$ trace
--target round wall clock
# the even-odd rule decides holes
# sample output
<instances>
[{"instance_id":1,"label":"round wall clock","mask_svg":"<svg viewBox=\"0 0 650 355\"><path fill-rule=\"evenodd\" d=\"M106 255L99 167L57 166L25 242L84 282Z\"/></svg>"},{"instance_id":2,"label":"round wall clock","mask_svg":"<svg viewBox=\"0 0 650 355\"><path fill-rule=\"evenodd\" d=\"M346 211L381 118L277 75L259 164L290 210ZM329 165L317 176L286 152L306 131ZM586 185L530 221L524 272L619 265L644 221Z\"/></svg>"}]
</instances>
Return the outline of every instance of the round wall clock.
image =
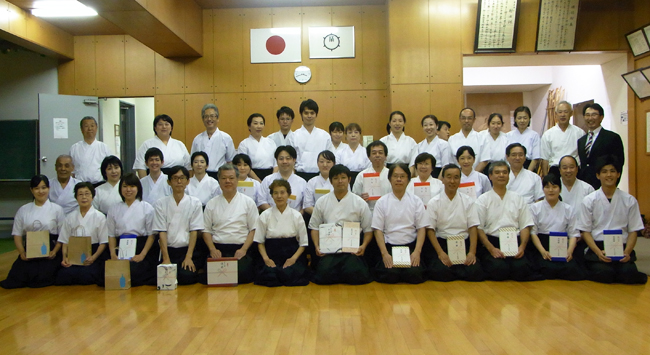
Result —
<instances>
[{"instance_id":1,"label":"round wall clock","mask_svg":"<svg viewBox=\"0 0 650 355\"><path fill-rule=\"evenodd\" d=\"M297 82L303 84L308 82L311 78L312 74L311 75L311 70L306 66L300 66L295 69L294 73L294 77Z\"/></svg>"}]
</instances>

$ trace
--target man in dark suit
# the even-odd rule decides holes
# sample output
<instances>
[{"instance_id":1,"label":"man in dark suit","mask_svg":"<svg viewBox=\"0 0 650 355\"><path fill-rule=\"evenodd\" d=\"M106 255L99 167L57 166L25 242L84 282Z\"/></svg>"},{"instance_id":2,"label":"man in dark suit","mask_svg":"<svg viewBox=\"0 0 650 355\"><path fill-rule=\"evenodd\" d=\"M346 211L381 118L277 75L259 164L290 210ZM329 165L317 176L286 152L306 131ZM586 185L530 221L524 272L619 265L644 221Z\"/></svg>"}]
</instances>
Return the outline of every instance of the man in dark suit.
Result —
<instances>
[{"instance_id":1,"label":"man in dark suit","mask_svg":"<svg viewBox=\"0 0 650 355\"><path fill-rule=\"evenodd\" d=\"M607 130L601 127L601 123L604 117L604 110L600 105L595 103L586 105L583 110L583 114L588 131L586 135L578 139L578 151L580 162L579 180L580 179L592 185L596 189L600 188L601 184L597 177L594 164L599 157L606 155L615 155L622 164L624 161L624 150L622 141L620 137L617 133Z\"/></svg>"}]
</instances>

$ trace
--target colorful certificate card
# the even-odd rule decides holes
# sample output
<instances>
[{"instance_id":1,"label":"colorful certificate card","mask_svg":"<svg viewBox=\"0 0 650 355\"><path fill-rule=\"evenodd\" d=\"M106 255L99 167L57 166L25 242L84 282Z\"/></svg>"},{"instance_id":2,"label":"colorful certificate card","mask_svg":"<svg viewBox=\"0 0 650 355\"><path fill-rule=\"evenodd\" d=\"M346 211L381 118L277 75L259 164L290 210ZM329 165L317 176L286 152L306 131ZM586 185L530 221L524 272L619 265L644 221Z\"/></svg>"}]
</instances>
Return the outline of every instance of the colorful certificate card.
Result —
<instances>
[{"instance_id":1,"label":"colorful certificate card","mask_svg":"<svg viewBox=\"0 0 650 355\"><path fill-rule=\"evenodd\" d=\"M381 192L380 173L363 173L363 182L364 188L363 192L369 194L369 200L378 200L381 196Z\"/></svg>"}]
</instances>

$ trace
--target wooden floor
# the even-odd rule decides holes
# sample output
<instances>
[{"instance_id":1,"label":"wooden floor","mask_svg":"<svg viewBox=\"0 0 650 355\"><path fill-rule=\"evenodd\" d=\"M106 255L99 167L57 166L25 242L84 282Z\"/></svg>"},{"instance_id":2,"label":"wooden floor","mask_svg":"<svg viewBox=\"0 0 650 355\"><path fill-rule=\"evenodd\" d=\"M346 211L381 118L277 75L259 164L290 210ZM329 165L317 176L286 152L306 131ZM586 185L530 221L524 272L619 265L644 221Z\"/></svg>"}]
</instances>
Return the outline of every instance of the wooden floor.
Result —
<instances>
[{"instance_id":1,"label":"wooden floor","mask_svg":"<svg viewBox=\"0 0 650 355\"><path fill-rule=\"evenodd\" d=\"M0 350L1 354L268 354L650 354L650 292L647 286L602 285L590 282L543 281L528 283L507 282L449 283L428 282L421 285L383 285L376 283L363 286L310 286L293 288L269 288L247 285L231 288L210 288L199 285L181 287L175 291L157 291L152 287L141 287L123 291L106 291L96 286L50 287L42 289L0 290ZM4 279L16 255L13 251L0 256L0 279Z\"/></svg>"}]
</instances>

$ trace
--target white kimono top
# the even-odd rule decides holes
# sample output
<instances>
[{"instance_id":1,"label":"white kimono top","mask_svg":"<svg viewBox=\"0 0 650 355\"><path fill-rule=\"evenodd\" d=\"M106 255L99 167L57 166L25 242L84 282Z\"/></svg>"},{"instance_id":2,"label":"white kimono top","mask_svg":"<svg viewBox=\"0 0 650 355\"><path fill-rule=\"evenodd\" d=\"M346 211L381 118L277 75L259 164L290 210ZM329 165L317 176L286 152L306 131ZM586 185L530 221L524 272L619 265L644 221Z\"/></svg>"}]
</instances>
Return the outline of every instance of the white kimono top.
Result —
<instances>
[{"instance_id":1,"label":"white kimono top","mask_svg":"<svg viewBox=\"0 0 650 355\"><path fill-rule=\"evenodd\" d=\"M200 231L204 229L204 220L201 202L198 198L186 195L185 194L178 205L173 196L173 194L160 199L154 204L155 214L153 225L153 230L157 232L167 232L167 243L168 247L178 248L185 247L189 245L191 231Z\"/></svg>"},{"instance_id":2,"label":"white kimono top","mask_svg":"<svg viewBox=\"0 0 650 355\"><path fill-rule=\"evenodd\" d=\"M364 233L371 232L372 215L367 203L363 199L356 195L349 192L339 201L332 191L318 200L315 205L309 224L309 228L313 230L317 230L321 224L339 223L348 222L359 222L361 228Z\"/></svg>"},{"instance_id":3,"label":"white kimono top","mask_svg":"<svg viewBox=\"0 0 650 355\"><path fill-rule=\"evenodd\" d=\"M91 237L91 244L103 244L108 243L108 239L107 220L105 215L91 206L83 218L80 211L78 208L66 216L57 241L63 244L68 244L70 236L78 236Z\"/></svg>"},{"instance_id":4,"label":"white kimono top","mask_svg":"<svg viewBox=\"0 0 650 355\"><path fill-rule=\"evenodd\" d=\"M398 141L392 131L390 134L381 138L380 141L386 145L388 149L388 153L386 162L389 164L401 163L408 164L411 162L413 154L415 153L417 145L414 139L404 133L403 132Z\"/></svg>"},{"instance_id":5,"label":"white kimono top","mask_svg":"<svg viewBox=\"0 0 650 355\"><path fill-rule=\"evenodd\" d=\"M480 155L477 155L477 160L480 162L488 161L490 162L502 160L505 160L506 156L506 149L508 145L508 139L505 133L499 131L499 135L496 140L487 132L483 133L485 134L481 134L481 140Z\"/></svg>"},{"instance_id":6,"label":"white kimono top","mask_svg":"<svg viewBox=\"0 0 650 355\"><path fill-rule=\"evenodd\" d=\"M203 151L208 155L209 161L208 171L213 172L218 171L218 168L227 162L232 161L236 152L233 141L230 135L225 132L221 131L217 128L210 138L209 138L206 130L195 137L192 144L190 155L198 151Z\"/></svg>"},{"instance_id":7,"label":"white kimono top","mask_svg":"<svg viewBox=\"0 0 650 355\"><path fill-rule=\"evenodd\" d=\"M298 211L302 210L304 207L304 194L307 187L307 182L302 178L295 174L292 174L288 180L292 191L288 203L290 207ZM275 207L275 204L270 193L269 187L274 180L283 179L280 173L277 172L267 176L262 182L260 187L261 191L261 200L257 202L260 205L265 203Z\"/></svg>"},{"instance_id":8,"label":"white kimono top","mask_svg":"<svg viewBox=\"0 0 650 355\"><path fill-rule=\"evenodd\" d=\"M241 154L245 154L249 156L252 164L251 168L260 169L270 169L277 165L274 155L277 147L274 141L267 137L261 137L259 142L251 135L239 143L237 152Z\"/></svg>"},{"instance_id":9,"label":"white kimono top","mask_svg":"<svg viewBox=\"0 0 650 355\"><path fill-rule=\"evenodd\" d=\"M476 208L479 216L480 224L478 228L484 231L487 235L498 236L499 229L508 227L512 228L516 228L520 231L527 227L535 225L530 212L529 207L520 195L511 191L507 191L503 199L492 189L478 197L476 203Z\"/></svg>"},{"instance_id":10,"label":"white kimono top","mask_svg":"<svg viewBox=\"0 0 650 355\"><path fill-rule=\"evenodd\" d=\"M462 235L466 240L469 236L468 230L472 227L480 225L480 221L472 198L458 191L451 201L444 191L433 198L428 202L426 212L428 216L430 224L430 228L435 230L437 237L445 239L449 236Z\"/></svg>"},{"instance_id":11,"label":"white kimono top","mask_svg":"<svg viewBox=\"0 0 650 355\"><path fill-rule=\"evenodd\" d=\"M342 149L337 157L337 164L341 164L345 166L349 169L354 172L358 172L371 167L371 163L367 155L367 151L363 146L359 145L354 152L348 145Z\"/></svg>"},{"instance_id":12,"label":"white kimono top","mask_svg":"<svg viewBox=\"0 0 650 355\"><path fill-rule=\"evenodd\" d=\"M352 192L360 196L364 191L364 181L363 174L368 173L377 173L371 165L370 167L360 172L356 179L352 189ZM384 166L379 176L381 187L381 195L383 196L391 192L392 192L392 187L388 179L388 175L389 169ZM377 200L368 200L368 205L372 213Z\"/></svg>"},{"instance_id":13,"label":"white kimono top","mask_svg":"<svg viewBox=\"0 0 650 355\"><path fill-rule=\"evenodd\" d=\"M425 212L424 204L420 198L407 192L404 195L400 201L392 192L383 196L378 200L373 213L372 228L384 232L384 241L376 241L396 245L403 245L411 243L417 239L417 229L429 227L430 223Z\"/></svg>"},{"instance_id":14,"label":"white kimono top","mask_svg":"<svg viewBox=\"0 0 650 355\"><path fill-rule=\"evenodd\" d=\"M62 207L66 215L75 210L78 206L77 201L74 196L74 189L75 185L81 181L75 178L70 177L65 189L62 188L57 178L49 178L50 185L49 200L52 202L57 204Z\"/></svg>"},{"instance_id":15,"label":"white kimono top","mask_svg":"<svg viewBox=\"0 0 650 355\"><path fill-rule=\"evenodd\" d=\"M505 134L507 135L508 141L508 145L514 143L519 143L523 145L526 149L526 159L530 160L539 159L541 158L541 140L539 134L535 131L529 127L524 130L523 134L516 128Z\"/></svg>"},{"instance_id":16,"label":"white kimono top","mask_svg":"<svg viewBox=\"0 0 650 355\"><path fill-rule=\"evenodd\" d=\"M418 144L415 148L415 152L412 156L409 166L415 166L415 160L419 154L424 153L428 153L434 156L436 160L435 167L441 168L448 164L456 163L455 155L452 155L450 143L441 139L436 136L430 143L425 139Z\"/></svg>"},{"instance_id":17,"label":"white kimono top","mask_svg":"<svg viewBox=\"0 0 650 355\"><path fill-rule=\"evenodd\" d=\"M190 156L184 143L176 139L170 137L170 138L166 145L161 139L156 136L147 140L141 145L136 154L136 158L133 167L135 169L146 170L147 168L145 158L145 154L148 149L154 147L160 149L163 154L163 160L164 160L162 168L170 168L174 166L179 165L186 167L188 170L191 169Z\"/></svg>"},{"instance_id":18,"label":"white kimono top","mask_svg":"<svg viewBox=\"0 0 650 355\"><path fill-rule=\"evenodd\" d=\"M119 192L119 182L112 186L107 182L95 188L96 194L92 204L94 208L100 211L105 214L107 214L112 206L118 203L123 202Z\"/></svg>"},{"instance_id":19,"label":"white kimono top","mask_svg":"<svg viewBox=\"0 0 650 355\"><path fill-rule=\"evenodd\" d=\"M60 206L47 200L42 206L38 206L33 202L24 205L19 208L15 216L12 231L12 236L25 236L27 232L48 230L50 234L59 234L59 231L63 224L65 217L63 210Z\"/></svg>"},{"instance_id":20,"label":"white kimono top","mask_svg":"<svg viewBox=\"0 0 650 355\"><path fill-rule=\"evenodd\" d=\"M289 238L296 238L300 246L304 247L308 246L308 239L306 227L302 215L297 211L291 208L286 208L283 213L279 211L275 205L273 207L266 210L259 216L255 230L254 240L258 243L265 243L266 239Z\"/></svg>"},{"instance_id":21,"label":"white kimono top","mask_svg":"<svg viewBox=\"0 0 650 355\"><path fill-rule=\"evenodd\" d=\"M313 127L311 134L303 125L301 128L295 131L288 139L287 145L290 145L294 147L297 153L297 158L295 166L295 170L299 172L314 173L320 172L317 165L318 154L325 150L329 150L333 152L334 149L332 144L330 135L325 131L317 127Z\"/></svg>"},{"instance_id":22,"label":"white kimono top","mask_svg":"<svg viewBox=\"0 0 650 355\"><path fill-rule=\"evenodd\" d=\"M584 198L582 205L579 211L576 228L582 231L591 233L595 241L604 241L604 230L622 230L623 242L626 243L629 232L640 231L644 229L637 200L629 194L617 188L610 203L601 188Z\"/></svg>"},{"instance_id":23,"label":"white kimono top","mask_svg":"<svg viewBox=\"0 0 650 355\"><path fill-rule=\"evenodd\" d=\"M293 131L289 131L286 137L283 135L281 131L278 131L273 133L268 136L271 140L273 140L277 147L289 145L288 143L290 137L293 133Z\"/></svg>"},{"instance_id":24,"label":"white kimono top","mask_svg":"<svg viewBox=\"0 0 650 355\"><path fill-rule=\"evenodd\" d=\"M531 205L530 208L534 223L531 233L536 235L539 234L549 234L549 232L566 232L569 238L574 238L580 237L580 233L576 226L576 216L572 207L564 202L560 201L553 208L545 199Z\"/></svg>"},{"instance_id":25,"label":"white kimono top","mask_svg":"<svg viewBox=\"0 0 650 355\"><path fill-rule=\"evenodd\" d=\"M489 179L485 174L473 170L468 176L461 172L461 183L474 182L475 190L477 197L488 191L489 191L493 188Z\"/></svg>"},{"instance_id":26,"label":"white kimono top","mask_svg":"<svg viewBox=\"0 0 650 355\"><path fill-rule=\"evenodd\" d=\"M219 188L219 184L217 180L206 174L200 182L194 175L190 180L188 185L186 188L185 193L190 196L198 198L201 202L204 207L209 200L218 194Z\"/></svg>"},{"instance_id":27,"label":"white kimono top","mask_svg":"<svg viewBox=\"0 0 650 355\"><path fill-rule=\"evenodd\" d=\"M573 210L577 213L580 209L582 204L583 199L588 195L595 191L593 187L589 184L579 179L576 179L570 191L565 185L563 180L562 183L560 195L562 197L562 201L572 206Z\"/></svg>"},{"instance_id":28,"label":"white kimono top","mask_svg":"<svg viewBox=\"0 0 650 355\"><path fill-rule=\"evenodd\" d=\"M211 234L213 243L232 244L244 244L249 232L255 229L258 217L258 211L254 201L249 197L237 192L229 203L221 194L210 200L206 206L204 213L204 232Z\"/></svg>"},{"instance_id":29,"label":"white kimono top","mask_svg":"<svg viewBox=\"0 0 650 355\"><path fill-rule=\"evenodd\" d=\"M577 140L586 134L582 129L570 123L564 133L558 125L557 125L549 129L542 135L541 142L541 158L545 160L549 161L549 166L558 166L561 158L566 155L570 155L576 158L579 165L578 147Z\"/></svg>"},{"instance_id":30,"label":"white kimono top","mask_svg":"<svg viewBox=\"0 0 650 355\"><path fill-rule=\"evenodd\" d=\"M304 192L304 197L303 208L314 207L316 200L316 189L326 189L333 192L333 187L329 179L324 179L320 174L310 179L307 183L307 186Z\"/></svg>"},{"instance_id":31,"label":"white kimono top","mask_svg":"<svg viewBox=\"0 0 650 355\"><path fill-rule=\"evenodd\" d=\"M531 204L544 197L542 182L540 176L526 169L522 168L516 178L511 169L509 176L509 181L507 185L507 189L518 194L523 197L527 204Z\"/></svg>"},{"instance_id":32,"label":"white kimono top","mask_svg":"<svg viewBox=\"0 0 650 355\"><path fill-rule=\"evenodd\" d=\"M104 159L112 154L111 150L105 143L95 140L89 145L83 140L71 145L70 152L75 168L74 172L75 178L81 181L86 181L94 184L103 181L103 177L101 173L101 165Z\"/></svg>"},{"instance_id":33,"label":"white kimono top","mask_svg":"<svg viewBox=\"0 0 650 355\"><path fill-rule=\"evenodd\" d=\"M108 237L117 237L124 235L148 236L153 234L153 221L155 213L154 209L149 203L136 200L129 206L124 202L113 205L108 213L107 220Z\"/></svg>"},{"instance_id":34,"label":"white kimono top","mask_svg":"<svg viewBox=\"0 0 650 355\"><path fill-rule=\"evenodd\" d=\"M168 183L168 176L165 174L161 174L155 182L152 179L149 174L140 180L142 186L143 192L142 196L143 201L147 202L152 205L154 205L156 201L164 197L172 194L171 186Z\"/></svg>"},{"instance_id":35,"label":"white kimono top","mask_svg":"<svg viewBox=\"0 0 650 355\"><path fill-rule=\"evenodd\" d=\"M462 131L450 136L448 143L450 144L451 150L452 155L455 157L458 150L461 146L471 146L476 156L474 164L474 168L480 163L479 159L481 151L481 139L478 132L472 129L466 138Z\"/></svg>"}]
</instances>

